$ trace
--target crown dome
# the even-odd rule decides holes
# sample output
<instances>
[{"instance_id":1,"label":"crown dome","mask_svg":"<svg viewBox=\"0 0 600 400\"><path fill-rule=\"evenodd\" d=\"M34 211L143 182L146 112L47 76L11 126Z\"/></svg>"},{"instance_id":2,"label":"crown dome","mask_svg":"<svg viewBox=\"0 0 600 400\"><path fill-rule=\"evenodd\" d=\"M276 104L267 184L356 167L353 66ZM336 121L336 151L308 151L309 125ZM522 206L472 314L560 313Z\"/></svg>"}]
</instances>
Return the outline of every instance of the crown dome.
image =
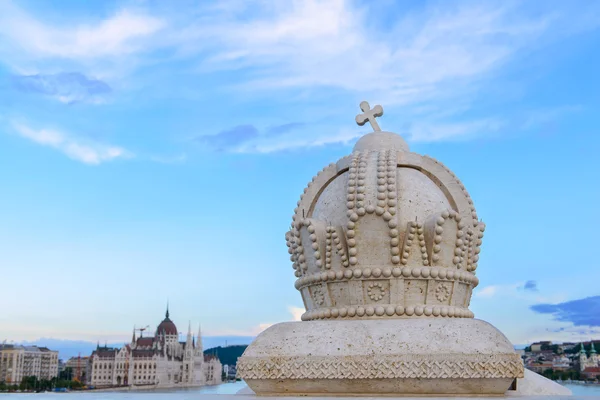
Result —
<instances>
[{"instance_id":1,"label":"crown dome","mask_svg":"<svg viewBox=\"0 0 600 400\"><path fill-rule=\"evenodd\" d=\"M449 317L473 318L473 314L468 309L472 290L479 282L475 276L484 226L478 219L472 200L463 185L451 171L434 159L410 152L405 140L397 134L381 131L374 118L384 113L379 105L372 109L364 101L360 107L365 113L356 117L357 123L371 122L375 131L362 137L356 144L351 154L324 168L307 186L294 213L292 226L286 237L297 280L295 286L300 291L307 310L302 319Z\"/></svg>"},{"instance_id":2,"label":"crown dome","mask_svg":"<svg viewBox=\"0 0 600 400\"><path fill-rule=\"evenodd\" d=\"M353 149L353 152L358 152L374 150L409 151L409 147L405 140L399 135L394 133L378 131L380 132L373 132L365 135L358 140Z\"/></svg>"}]
</instances>

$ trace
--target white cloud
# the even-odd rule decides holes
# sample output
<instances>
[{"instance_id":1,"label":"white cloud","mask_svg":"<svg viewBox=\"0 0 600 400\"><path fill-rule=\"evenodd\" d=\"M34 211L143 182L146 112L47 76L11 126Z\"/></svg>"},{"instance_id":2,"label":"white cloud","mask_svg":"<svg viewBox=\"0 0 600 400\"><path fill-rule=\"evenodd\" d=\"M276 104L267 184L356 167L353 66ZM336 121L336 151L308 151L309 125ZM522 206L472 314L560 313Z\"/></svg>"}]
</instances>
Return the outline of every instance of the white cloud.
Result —
<instances>
[{"instance_id":1,"label":"white cloud","mask_svg":"<svg viewBox=\"0 0 600 400\"><path fill-rule=\"evenodd\" d=\"M236 153L271 153L286 150L305 149L334 144L347 144L369 132L364 130L352 129L342 129L333 134L327 133L329 129L316 130L311 125L298 134L294 132L276 137L269 137L259 136L236 146L230 151ZM446 122L416 123L407 128L405 132L398 132L413 142L432 142L448 140L467 140L477 136L493 134L501 129L504 123L498 119L489 118L464 122Z\"/></svg>"},{"instance_id":2,"label":"white cloud","mask_svg":"<svg viewBox=\"0 0 600 400\"><path fill-rule=\"evenodd\" d=\"M86 164L94 165L120 158L128 158L133 157L133 154L121 147L106 145L69 136L57 131L44 129L36 130L19 123L13 123L14 130L21 136L30 140L35 143L56 149L71 158Z\"/></svg>"},{"instance_id":3,"label":"white cloud","mask_svg":"<svg viewBox=\"0 0 600 400\"><path fill-rule=\"evenodd\" d=\"M528 129L534 127L538 127L553 122L564 115L579 112L583 110L583 107L579 105L566 105L564 106L529 111L525 113L524 121L522 125L523 129Z\"/></svg>"},{"instance_id":4,"label":"white cloud","mask_svg":"<svg viewBox=\"0 0 600 400\"><path fill-rule=\"evenodd\" d=\"M301 317L304 312L305 312L305 308L302 307L288 306L288 309L292 315L293 321L301 321Z\"/></svg>"},{"instance_id":5,"label":"white cloud","mask_svg":"<svg viewBox=\"0 0 600 400\"><path fill-rule=\"evenodd\" d=\"M289 134L274 138L261 138L241 145L233 152L242 153L271 153L284 150L318 147L330 144L346 144L362 135L364 133L348 130L341 130L336 133L328 135L315 135L314 131L305 136L296 134Z\"/></svg>"},{"instance_id":6,"label":"white cloud","mask_svg":"<svg viewBox=\"0 0 600 400\"><path fill-rule=\"evenodd\" d=\"M53 25L46 24L34 18L8 1L0 5L0 35L8 38L21 49L36 57L55 57L85 59L125 55L139 51L144 47L138 40L150 36L163 28L164 22L155 17L127 10L123 10L110 17L95 24L85 24L77 23L73 24Z\"/></svg>"},{"instance_id":7,"label":"white cloud","mask_svg":"<svg viewBox=\"0 0 600 400\"><path fill-rule=\"evenodd\" d=\"M490 299L507 298L516 299L528 304L547 303L558 303L566 300L565 293L553 293L550 295L543 295L536 291L523 290L527 282L526 281L514 282L516 283L497 285L489 285L475 290L473 296L474 298L483 299Z\"/></svg>"},{"instance_id":8,"label":"white cloud","mask_svg":"<svg viewBox=\"0 0 600 400\"><path fill-rule=\"evenodd\" d=\"M259 334L270 327L276 323L262 323L252 328L242 336L246 335L249 336L255 336ZM291 321L301 321L301 315L305 312L304 308L293 306L288 306L288 310L291 315Z\"/></svg>"},{"instance_id":9,"label":"white cloud","mask_svg":"<svg viewBox=\"0 0 600 400\"><path fill-rule=\"evenodd\" d=\"M490 73L509 60L521 49L534 45L556 22L555 14L542 12L534 18L529 18L514 4L488 2L479 4L466 3L450 6L431 5L413 10L401 10L390 25L373 18L373 9L345 0L301 0L271 3L256 0L241 4L237 2L223 2L218 6L201 4L183 11L179 8L123 9L106 19L86 24L81 23L53 25L40 21L10 2L4 2L0 9L0 33L32 54L44 57L63 57L83 60L127 55L155 50L169 50L171 55L161 60L190 59L201 65L201 70L244 70L241 86L256 91L287 88L334 87L361 93L376 93L388 104L411 104L444 95L449 91L456 95L485 74Z\"/></svg>"},{"instance_id":10,"label":"white cloud","mask_svg":"<svg viewBox=\"0 0 600 400\"><path fill-rule=\"evenodd\" d=\"M498 291L500 287L496 286L492 285L493 286L488 286L481 289L477 291L474 295L475 297L490 298L494 296Z\"/></svg>"},{"instance_id":11,"label":"white cloud","mask_svg":"<svg viewBox=\"0 0 600 400\"><path fill-rule=\"evenodd\" d=\"M443 3L399 15L389 27L372 22L372 10L341 0L309 0L270 4L258 3L250 15L224 7L217 13L203 19L201 23L187 29L177 45L189 53L207 54L199 60L203 71L238 69L240 78L234 88L256 94L291 89L339 89L368 98L375 98L395 113L400 107L407 120L416 119L429 122L412 124L407 136L413 141L428 142L451 140L464 140L496 133L509 123L497 117L465 118L462 114L470 110L482 87L503 67L523 52L534 48L556 32L555 27L562 21L553 10L543 10L535 15L525 13L517 3L465 3L449 6ZM237 151L266 153L295 148L304 148L332 143L347 143L359 134L345 132L343 138L318 133L301 137L297 135L278 138L259 138L252 143L239 147ZM200 37L211 37L209 41L199 41Z\"/></svg>"},{"instance_id":12,"label":"white cloud","mask_svg":"<svg viewBox=\"0 0 600 400\"><path fill-rule=\"evenodd\" d=\"M260 324L253 326L248 329L242 330L230 330L232 329L214 331L210 331L209 336L256 336L262 332L275 324L276 323L260 323ZM301 315L305 312L304 308L293 306L288 306L287 308L290 313L291 319L288 321L300 321Z\"/></svg>"},{"instance_id":13,"label":"white cloud","mask_svg":"<svg viewBox=\"0 0 600 400\"><path fill-rule=\"evenodd\" d=\"M305 101L310 97L313 104L326 102L331 92L354 99L377 99L389 111L403 115L406 121L417 119L429 122L413 124L408 133L411 140L425 142L474 138L502 129L508 121L484 115L471 119L466 114L497 72L522 54L555 39L597 26L600 21L592 17L594 6L578 7L578 12L569 11L567 6L537 7L517 2L451 3L435 2L412 8L390 7L390 18L382 18L381 5L374 3L358 4L349 0L298 0L283 2L246 1L224 1L213 4L202 2L184 9L158 3L138 3L136 8L124 8L103 19L70 23L51 23L41 15L34 16L9 1L0 2L0 52L0 57L15 70L30 75L49 68L60 69L65 65L99 79L109 76L117 91L145 85L141 80L156 79L151 73L132 76L139 67L161 62L172 79L184 68L186 78L192 70L202 79L210 72L236 71L217 89L238 97L241 91L246 102L277 93L292 103ZM235 151L264 153L347 142L359 135L355 132L341 132L339 126L327 131L321 126L302 138L296 134L272 138L260 138L238 147ZM547 116L532 116L525 125L538 123ZM183 83L168 82L178 91Z\"/></svg>"},{"instance_id":14,"label":"white cloud","mask_svg":"<svg viewBox=\"0 0 600 400\"><path fill-rule=\"evenodd\" d=\"M473 79L493 70L506 61L520 49L531 44L550 26L551 18L543 16L534 20L521 17L506 5L489 3L476 5L467 4L457 7L432 7L420 13L405 13L389 28L381 29L370 23L371 10L356 7L350 1L336 0L325 1L309 0L280 3L274 7L257 5L258 12L250 19L226 12L212 16L197 27L188 29L186 38L197 43L197 51L204 51L210 45L211 56L204 61L205 68L229 69L233 63L238 68L249 67L258 68L258 72L246 82L253 90L277 87L331 86L359 92L385 92L387 105L391 102L405 104L436 96L444 84L451 84L454 80ZM211 40L204 42L197 42L197 37L208 36Z\"/></svg>"},{"instance_id":15,"label":"white cloud","mask_svg":"<svg viewBox=\"0 0 600 400\"><path fill-rule=\"evenodd\" d=\"M419 123L410 128L408 135L411 140L417 142L433 142L445 140L449 140L468 139L474 136L488 135L492 132L496 132L505 124L499 119L490 118L488 119L451 123L452 122L441 123Z\"/></svg>"}]
</instances>

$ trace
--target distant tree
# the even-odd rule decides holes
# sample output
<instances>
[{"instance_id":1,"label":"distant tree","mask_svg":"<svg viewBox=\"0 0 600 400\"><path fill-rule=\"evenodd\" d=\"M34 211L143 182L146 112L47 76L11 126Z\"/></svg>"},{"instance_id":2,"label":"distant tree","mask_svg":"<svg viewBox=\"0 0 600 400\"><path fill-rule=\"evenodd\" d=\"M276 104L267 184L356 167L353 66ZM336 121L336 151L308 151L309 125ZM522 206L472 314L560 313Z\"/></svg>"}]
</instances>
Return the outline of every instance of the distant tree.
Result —
<instances>
[{"instance_id":1,"label":"distant tree","mask_svg":"<svg viewBox=\"0 0 600 400\"><path fill-rule=\"evenodd\" d=\"M569 375L568 371L560 371L562 372L557 372L557 374L561 381L562 380L567 380L569 379Z\"/></svg>"},{"instance_id":2,"label":"distant tree","mask_svg":"<svg viewBox=\"0 0 600 400\"><path fill-rule=\"evenodd\" d=\"M37 377L33 376L26 376L28 377L23 377L20 384L19 385L19 390L24 391L30 391L38 389L38 381Z\"/></svg>"},{"instance_id":3,"label":"distant tree","mask_svg":"<svg viewBox=\"0 0 600 400\"><path fill-rule=\"evenodd\" d=\"M78 389L83 387L84 385L85 387L84 383L81 382L77 380L72 380L74 381L70 381L70 388L73 389Z\"/></svg>"},{"instance_id":4,"label":"distant tree","mask_svg":"<svg viewBox=\"0 0 600 400\"><path fill-rule=\"evenodd\" d=\"M67 380L69 381L73 379L73 372L72 367L67 367L60 373L59 378L63 380Z\"/></svg>"},{"instance_id":5,"label":"distant tree","mask_svg":"<svg viewBox=\"0 0 600 400\"><path fill-rule=\"evenodd\" d=\"M54 387L59 388L70 388L70 383L72 382L67 380L61 379L57 379L55 382Z\"/></svg>"},{"instance_id":6,"label":"distant tree","mask_svg":"<svg viewBox=\"0 0 600 400\"><path fill-rule=\"evenodd\" d=\"M552 380L556 380L556 378L554 370L551 368L547 368L549 369L544 370L542 374L545 377Z\"/></svg>"},{"instance_id":7,"label":"distant tree","mask_svg":"<svg viewBox=\"0 0 600 400\"><path fill-rule=\"evenodd\" d=\"M204 355L214 355L218 357L222 365L236 365L238 359L243 353L247 347L246 345L232 345L234 346L221 347L221 346L213 348L208 349L204 351Z\"/></svg>"}]
</instances>

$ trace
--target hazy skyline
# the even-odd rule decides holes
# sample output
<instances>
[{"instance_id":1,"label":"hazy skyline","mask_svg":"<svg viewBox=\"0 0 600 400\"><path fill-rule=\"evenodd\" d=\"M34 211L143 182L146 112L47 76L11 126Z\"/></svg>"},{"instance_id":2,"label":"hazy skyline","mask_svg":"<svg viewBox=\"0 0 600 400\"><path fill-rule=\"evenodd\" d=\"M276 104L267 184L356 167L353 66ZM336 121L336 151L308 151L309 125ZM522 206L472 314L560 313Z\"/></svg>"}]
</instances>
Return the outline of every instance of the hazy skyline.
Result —
<instances>
[{"instance_id":1,"label":"hazy skyline","mask_svg":"<svg viewBox=\"0 0 600 400\"><path fill-rule=\"evenodd\" d=\"M284 240L296 202L309 180L324 166L349 153L356 139L369 130L353 123L362 99L384 107L381 128L404 135L413 151L435 157L452 169L465 185L487 227L477 274L480 280L470 307L477 317L496 325L515 344L542 339L574 341L600 337L600 272L594 255L600 218L598 210L600 71L600 3L582 1L510 2L422 2L366 1L220 2L120 0L100 2L0 1L0 264L1 288L0 340L33 341L39 338L119 342L128 341L134 325L155 327L163 317L166 301L180 330L201 323L206 336L254 336L270 324L299 318L303 308Z\"/></svg>"}]
</instances>

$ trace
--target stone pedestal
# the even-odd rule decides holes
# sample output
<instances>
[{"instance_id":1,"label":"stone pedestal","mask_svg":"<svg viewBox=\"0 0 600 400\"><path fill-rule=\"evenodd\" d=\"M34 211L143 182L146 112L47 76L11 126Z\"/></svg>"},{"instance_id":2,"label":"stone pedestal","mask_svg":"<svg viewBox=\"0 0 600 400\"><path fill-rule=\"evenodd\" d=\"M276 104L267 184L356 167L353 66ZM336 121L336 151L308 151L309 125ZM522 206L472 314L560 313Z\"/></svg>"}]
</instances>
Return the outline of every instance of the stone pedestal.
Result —
<instances>
[{"instance_id":1,"label":"stone pedestal","mask_svg":"<svg viewBox=\"0 0 600 400\"><path fill-rule=\"evenodd\" d=\"M291 322L274 325L262 333L248 348L238 362L238 372L257 395L335 395L339 396L358 395L456 395L475 394L484 396L504 394L517 378L523 378L523 363L506 337L489 323L474 319L456 319L415 318L407 319L359 320Z\"/></svg>"}]
</instances>

